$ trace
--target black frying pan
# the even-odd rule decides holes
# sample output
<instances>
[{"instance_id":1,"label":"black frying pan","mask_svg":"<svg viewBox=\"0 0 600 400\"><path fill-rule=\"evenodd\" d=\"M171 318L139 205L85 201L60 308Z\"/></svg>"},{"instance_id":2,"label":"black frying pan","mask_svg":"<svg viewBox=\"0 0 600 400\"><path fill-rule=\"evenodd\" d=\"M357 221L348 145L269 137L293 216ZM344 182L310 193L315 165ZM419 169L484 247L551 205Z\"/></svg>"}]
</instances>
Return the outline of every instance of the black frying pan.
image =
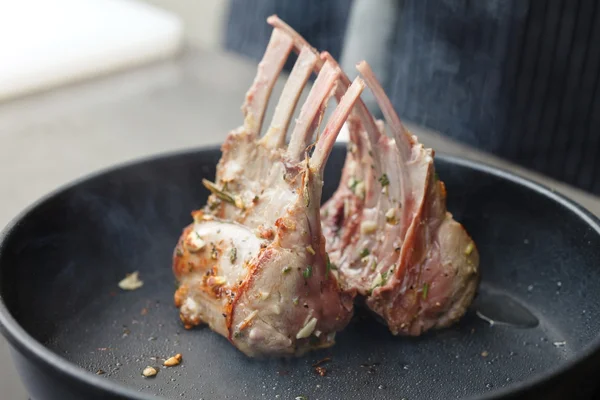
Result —
<instances>
[{"instance_id":1,"label":"black frying pan","mask_svg":"<svg viewBox=\"0 0 600 400\"><path fill-rule=\"evenodd\" d=\"M145 399L156 395L174 399L216 399L261 398L356 399L573 398L591 394L596 383L591 371L600 364L600 227L597 219L569 201L533 183L489 167L449 157L437 157L436 164L440 177L448 184L449 209L474 237L481 254L482 285L478 299L458 325L417 338L393 337L386 328L361 312L339 337L337 346L296 359L262 361L247 358L220 336L207 329L183 330L172 300L175 285L171 270L171 253L182 228L190 221L190 211L202 206L208 194L200 183L203 177L213 178L220 151L214 148L160 157L122 166L78 182L45 198L12 222L0 243L0 322L13 351L14 360L33 399L93 399L124 398ZM338 182L346 150L337 145L327 166L324 198L330 196ZM117 284L126 274L138 269L145 286L133 292L120 291ZM162 367L162 358L182 353L183 364L169 369ZM312 364L326 357L327 376L316 375ZM148 365L161 367L155 378L143 378L140 373ZM493 327L484 318L498 319Z\"/></svg>"}]
</instances>

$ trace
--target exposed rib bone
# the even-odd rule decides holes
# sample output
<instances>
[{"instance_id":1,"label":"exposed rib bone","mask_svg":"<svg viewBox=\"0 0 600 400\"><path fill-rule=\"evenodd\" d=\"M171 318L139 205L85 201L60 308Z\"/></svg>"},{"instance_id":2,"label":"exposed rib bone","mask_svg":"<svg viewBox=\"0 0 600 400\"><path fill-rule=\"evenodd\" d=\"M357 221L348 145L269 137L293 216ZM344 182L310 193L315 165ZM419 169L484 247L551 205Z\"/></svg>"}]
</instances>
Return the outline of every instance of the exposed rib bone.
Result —
<instances>
[{"instance_id":1,"label":"exposed rib bone","mask_svg":"<svg viewBox=\"0 0 600 400\"><path fill-rule=\"evenodd\" d=\"M318 58L309 48L305 47L301 51L297 60L289 76L279 100L277 104L271 124L267 132L261 141L262 143L271 148L275 148L282 147L285 143L285 139L289 124L300 96L313 70Z\"/></svg>"},{"instance_id":2,"label":"exposed rib bone","mask_svg":"<svg viewBox=\"0 0 600 400\"><path fill-rule=\"evenodd\" d=\"M405 162L409 161L411 154L411 146L414 144L412 139L402 124L389 99L385 93L381 85L375 76L371 68L365 60L356 65L358 70L373 93L381 110L384 115L385 119L392 129L396 143L402 157L402 161Z\"/></svg>"},{"instance_id":3,"label":"exposed rib bone","mask_svg":"<svg viewBox=\"0 0 600 400\"><path fill-rule=\"evenodd\" d=\"M414 143L412 139L403 126L389 99L374 74L367 62L363 61L356 66L358 70L364 78L367 85L371 90L383 114L393 133L400 160L401 165L404 166L411 160L412 154L412 147ZM407 203L412 194L411 183L406 168L402 167L396 170L399 178L399 184L403 199L403 203ZM408 210L405 208L402 212L401 225L405 225L407 217Z\"/></svg>"},{"instance_id":4,"label":"exposed rib bone","mask_svg":"<svg viewBox=\"0 0 600 400\"><path fill-rule=\"evenodd\" d=\"M299 160L301 159L313 133L315 126L315 119L320 114L319 112L328 99L333 87L338 80L340 75L340 70L336 68L330 63L326 63L319 74L302 108L291 137L288 153L289 160Z\"/></svg>"},{"instance_id":5,"label":"exposed rib bone","mask_svg":"<svg viewBox=\"0 0 600 400\"><path fill-rule=\"evenodd\" d=\"M244 127L248 134L255 137L259 135L268 103L272 90L293 46L293 42L289 35L278 29L274 29L267 48L261 61L258 66L257 74L253 83L246 94L245 101L242 107L242 111L244 115Z\"/></svg>"},{"instance_id":6,"label":"exposed rib bone","mask_svg":"<svg viewBox=\"0 0 600 400\"><path fill-rule=\"evenodd\" d=\"M375 145L379 140L382 135L377 126L371 114L362 100L359 98L355 105L353 112L359 117L368 135L371 147L375 147ZM293 45L294 51L298 52L305 47L309 47L317 54L317 50L312 47L302 36L277 16L273 15L267 18L267 22L274 27L282 30L292 37L294 43ZM346 74L342 72L340 79L341 83L336 90L336 97L339 102L343 95L348 89L350 85L350 81ZM339 68L336 61L327 52L323 52L320 60L316 65L317 72L322 68L325 61L329 61ZM380 170L378 160L374 160L374 164L377 174Z\"/></svg>"},{"instance_id":7,"label":"exposed rib bone","mask_svg":"<svg viewBox=\"0 0 600 400\"><path fill-rule=\"evenodd\" d=\"M325 128L321 137L317 143L311 159L311 164L322 173L326 162L341 128L351 111L354 105L360 96L365 86L364 80L356 78L341 100L331 116Z\"/></svg>"}]
</instances>

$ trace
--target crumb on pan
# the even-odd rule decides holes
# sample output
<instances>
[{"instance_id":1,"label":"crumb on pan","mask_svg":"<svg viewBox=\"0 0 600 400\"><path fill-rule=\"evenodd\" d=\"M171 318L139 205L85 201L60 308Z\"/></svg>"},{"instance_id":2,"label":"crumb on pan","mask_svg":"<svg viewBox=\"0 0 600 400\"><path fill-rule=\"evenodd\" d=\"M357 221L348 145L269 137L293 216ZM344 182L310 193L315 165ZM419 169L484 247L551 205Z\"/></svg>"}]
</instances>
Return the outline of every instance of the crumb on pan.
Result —
<instances>
[{"instance_id":1,"label":"crumb on pan","mask_svg":"<svg viewBox=\"0 0 600 400\"><path fill-rule=\"evenodd\" d=\"M145 377L151 377L155 376L158 372L156 368L149 366L148 366L143 370L142 375Z\"/></svg>"},{"instance_id":2,"label":"crumb on pan","mask_svg":"<svg viewBox=\"0 0 600 400\"><path fill-rule=\"evenodd\" d=\"M164 361L163 365L169 367L179 365L182 360L182 355L178 353L175 356L171 357Z\"/></svg>"},{"instance_id":3,"label":"crumb on pan","mask_svg":"<svg viewBox=\"0 0 600 400\"><path fill-rule=\"evenodd\" d=\"M119 287L124 290L135 290L142 287L144 282L140 280L138 271L134 272L126 275L127 276L118 283Z\"/></svg>"}]
</instances>

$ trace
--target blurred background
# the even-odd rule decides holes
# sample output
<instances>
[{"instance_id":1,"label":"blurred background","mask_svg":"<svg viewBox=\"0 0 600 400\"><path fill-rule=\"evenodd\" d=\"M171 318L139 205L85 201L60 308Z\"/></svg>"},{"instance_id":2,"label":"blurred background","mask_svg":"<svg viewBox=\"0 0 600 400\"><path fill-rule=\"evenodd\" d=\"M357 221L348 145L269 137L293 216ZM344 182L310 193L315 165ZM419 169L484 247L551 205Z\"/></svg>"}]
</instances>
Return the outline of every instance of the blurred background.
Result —
<instances>
[{"instance_id":1,"label":"blurred background","mask_svg":"<svg viewBox=\"0 0 600 400\"><path fill-rule=\"evenodd\" d=\"M25 0L0 3L0 194L0 227L4 225L27 205L61 185L99 169L144 156L222 142L227 132L241 122L240 107L272 30L264 20L271 14L279 15L320 50L329 50L351 77L355 75L354 64L364 58L371 64L399 113L422 142L439 152L487 162L540 182L573 199L600 216L600 52L600 6L596 0L302 0L54 0ZM0 387L7 399L27 399L2 344L0 348L6 361L0 365ZM363 97L375 115L380 113L368 92Z\"/></svg>"}]
</instances>

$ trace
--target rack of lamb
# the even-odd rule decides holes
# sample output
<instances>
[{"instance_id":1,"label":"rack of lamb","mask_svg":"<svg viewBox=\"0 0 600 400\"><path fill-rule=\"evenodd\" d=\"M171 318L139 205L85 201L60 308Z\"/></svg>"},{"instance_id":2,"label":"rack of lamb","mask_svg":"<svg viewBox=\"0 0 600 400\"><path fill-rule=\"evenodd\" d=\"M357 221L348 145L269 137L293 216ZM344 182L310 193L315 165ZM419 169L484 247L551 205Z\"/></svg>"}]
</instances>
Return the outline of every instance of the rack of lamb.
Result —
<instances>
[{"instance_id":1,"label":"rack of lamb","mask_svg":"<svg viewBox=\"0 0 600 400\"><path fill-rule=\"evenodd\" d=\"M355 296L365 297L367 306L384 319L393 334L418 335L431 328L446 327L461 317L474 297L479 280L477 248L462 226L445 209L445 188L434 172L432 149L426 149L406 131L366 62L357 65L362 76L351 82L328 52L319 53L276 15L266 20L275 28L243 106L244 124L230 133L223 145L215 182L202 180L211 193L205 207L192 213L194 221L184 229L173 254L173 271L179 283L174 300L186 329L204 323L249 356L301 355L312 349L333 346L336 333L345 328L352 316ZM343 123L349 126L350 141L339 189L321 208L324 167ZM274 84L292 50L298 55L265 134L260 137L264 116ZM359 97L366 85L373 91L394 137L387 138L383 121L375 121ZM294 124L287 147L286 135L300 95L312 72L318 74ZM334 95L338 104L322 130L318 133L329 98Z\"/></svg>"}]
</instances>

